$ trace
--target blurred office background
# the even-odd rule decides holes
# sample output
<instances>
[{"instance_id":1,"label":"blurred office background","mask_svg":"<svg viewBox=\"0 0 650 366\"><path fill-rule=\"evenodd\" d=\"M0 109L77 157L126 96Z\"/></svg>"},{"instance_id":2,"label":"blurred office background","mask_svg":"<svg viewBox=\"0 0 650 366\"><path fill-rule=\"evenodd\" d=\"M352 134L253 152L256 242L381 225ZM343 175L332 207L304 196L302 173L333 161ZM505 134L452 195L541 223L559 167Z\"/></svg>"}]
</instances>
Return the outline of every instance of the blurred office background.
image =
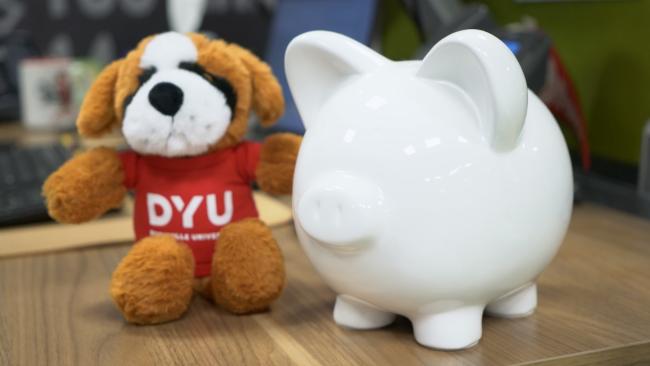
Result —
<instances>
[{"instance_id":1,"label":"blurred office background","mask_svg":"<svg viewBox=\"0 0 650 366\"><path fill-rule=\"evenodd\" d=\"M146 35L169 30L198 31L244 45L270 63L284 85L283 54L288 41L297 34L314 29L327 29L346 34L373 47L390 58L398 60L422 57L435 42L447 34L464 28L480 28L498 35L516 55L524 70L530 88L540 95L555 114L571 147L575 163L577 198L604 204L650 218L650 148L642 149L650 143L650 130L646 124L650 117L650 48L646 45L650 30L650 2L641 0L597 1L488 0L478 1L443 0L78 0L0 0L0 145L0 226L45 219L39 193L40 181L78 145L70 124L29 130L22 123L19 69L26 59L50 57L83 63L81 68L87 77L105 63L122 56ZM286 89L287 113L276 129L300 133L304 130ZM45 132L59 136L55 142L40 150L17 143L17 136L41 135ZM53 87L51 93L54 100L68 99L59 87ZM24 198L17 198L28 186L33 188ZM254 130L253 134L259 138L265 131Z\"/></svg>"}]
</instances>

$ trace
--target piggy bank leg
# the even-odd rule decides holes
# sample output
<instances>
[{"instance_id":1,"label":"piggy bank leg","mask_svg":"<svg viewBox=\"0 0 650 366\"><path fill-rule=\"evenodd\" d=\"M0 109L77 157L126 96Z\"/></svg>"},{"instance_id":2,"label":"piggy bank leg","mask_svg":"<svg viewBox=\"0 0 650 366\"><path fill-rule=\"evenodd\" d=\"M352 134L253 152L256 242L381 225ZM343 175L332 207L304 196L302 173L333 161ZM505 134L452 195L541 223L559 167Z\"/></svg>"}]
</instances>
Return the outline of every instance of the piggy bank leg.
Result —
<instances>
[{"instance_id":1,"label":"piggy bank leg","mask_svg":"<svg viewBox=\"0 0 650 366\"><path fill-rule=\"evenodd\" d=\"M513 293L494 301L487 306L486 311L488 315L500 317L511 318L522 317L527 316L533 313L537 304L537 293L536 284L532 283L522 288Z\"/></svg>"},{"instance_id":2,"label":"piggy bank leg","mask_svg":"<svg viewBox=\"0 0 650 366\"><path fill-rule=\"evenodd\" d=\"M371 329L383 327L393 322L396 316L389 312L383 311L363 301L347 295L338 295L336 301L333 314L335 322L339 325L355 329Z\"/></svg>"},{"instance_id":3,"label":"piggy bank leg","mask_svg":"<svg viewBox=\"0 0 650 366\"><path fill-rule=\"evenodd\" d=\"M484 305L464 307L440 313L431 314L418 316L411 319L413 324L416 341L421 344L428 347L444 350L457 350L471 347L479 341L482 333L482 316Z\"/></svg>"}]
</instances>

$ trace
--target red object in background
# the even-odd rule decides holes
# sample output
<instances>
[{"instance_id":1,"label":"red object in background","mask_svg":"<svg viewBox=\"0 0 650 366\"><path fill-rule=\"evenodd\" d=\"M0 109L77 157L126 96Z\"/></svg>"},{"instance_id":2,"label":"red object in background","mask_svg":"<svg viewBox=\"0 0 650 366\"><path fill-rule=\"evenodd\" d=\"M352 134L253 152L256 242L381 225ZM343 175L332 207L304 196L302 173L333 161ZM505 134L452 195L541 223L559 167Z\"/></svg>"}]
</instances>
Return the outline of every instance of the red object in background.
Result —
<instances>
[{"instance_id":1,"label":"red object in background","mask_svg":"<svg viewBox=\"0 0 650 366\"><path fill-rule=\"evenodd\" d=\"M576 89L556 49L552 46L549 51L546 79L544 86L539 94L542 100L559 120L560 123L564 123L568 125L576 136L578 141L582 167L585 172L589 171L591 167L591 157L589 143L587 133L586 120L578 96Z\"/></svg>"},{"instance_id":2,"label":"red object in background","mask_svg":"<svg viewBox=\"0 0 650 366\"><path fill-rule=\"evenodd\" d=\"M72 87L70 79L66 73L59 73L56 77L56 87L60 108L61 106L61 114L66 115L70 114L72 107Z\"/></svg>"}]
</instances>

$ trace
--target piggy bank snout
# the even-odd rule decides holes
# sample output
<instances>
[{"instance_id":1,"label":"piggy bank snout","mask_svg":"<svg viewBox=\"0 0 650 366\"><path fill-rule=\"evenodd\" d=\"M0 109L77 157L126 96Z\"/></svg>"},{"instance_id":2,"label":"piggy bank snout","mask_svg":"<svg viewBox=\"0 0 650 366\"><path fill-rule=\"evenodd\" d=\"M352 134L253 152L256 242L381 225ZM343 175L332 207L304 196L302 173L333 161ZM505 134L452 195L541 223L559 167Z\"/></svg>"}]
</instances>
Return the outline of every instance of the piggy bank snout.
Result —
<instances>
[{"instance_id":1,"label":"piggy bank snout","mask_svg":"<svg viewBox=\"0 0 650 366\"><path fill-rule=\"evenodd\" d=\"M383 196L380 189L375 185L361 178L337 174L321 180L316 185L309 187L299 199L297 210L297 218L306 233L315 239L328 244L337 245L353 244L373 237L377 232L384 208Z\"/></svg>"}]
</instances>

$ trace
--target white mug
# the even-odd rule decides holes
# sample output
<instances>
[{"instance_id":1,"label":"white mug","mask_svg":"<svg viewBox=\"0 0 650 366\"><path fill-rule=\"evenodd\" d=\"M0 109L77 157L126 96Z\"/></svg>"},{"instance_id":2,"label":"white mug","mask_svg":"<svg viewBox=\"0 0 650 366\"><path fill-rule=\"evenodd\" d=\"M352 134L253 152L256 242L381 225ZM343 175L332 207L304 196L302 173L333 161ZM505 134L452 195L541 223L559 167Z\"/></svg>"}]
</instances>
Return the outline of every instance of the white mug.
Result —
<instances>
[{"instance_id":1,"label":"white mug","mask_svg":"<svg viewBox=\"0 0 650 366\"><path fill-rule=\"evenodd\" d=\"M91 61L77 60L65 58L30 58L22 61L19 66L19 90L21 118L26 128L45 130L63 130L73 128L80 104L87 89L98 71L98 66Z\"/></svg>"},{"instance_id":2,"label":"white mug","mask_svg":"<svg viewBox=\"0 0 650 366\"><path fill-rule=\"evenodd\" d=\"M19 82L21 113L21 118L26 127L34 129L63 129L74 125L75 112L72 94L72 83L69 70L72 60L65 58L32 58L23 60L19 67Z\"/></svg>"}]
</instances>

